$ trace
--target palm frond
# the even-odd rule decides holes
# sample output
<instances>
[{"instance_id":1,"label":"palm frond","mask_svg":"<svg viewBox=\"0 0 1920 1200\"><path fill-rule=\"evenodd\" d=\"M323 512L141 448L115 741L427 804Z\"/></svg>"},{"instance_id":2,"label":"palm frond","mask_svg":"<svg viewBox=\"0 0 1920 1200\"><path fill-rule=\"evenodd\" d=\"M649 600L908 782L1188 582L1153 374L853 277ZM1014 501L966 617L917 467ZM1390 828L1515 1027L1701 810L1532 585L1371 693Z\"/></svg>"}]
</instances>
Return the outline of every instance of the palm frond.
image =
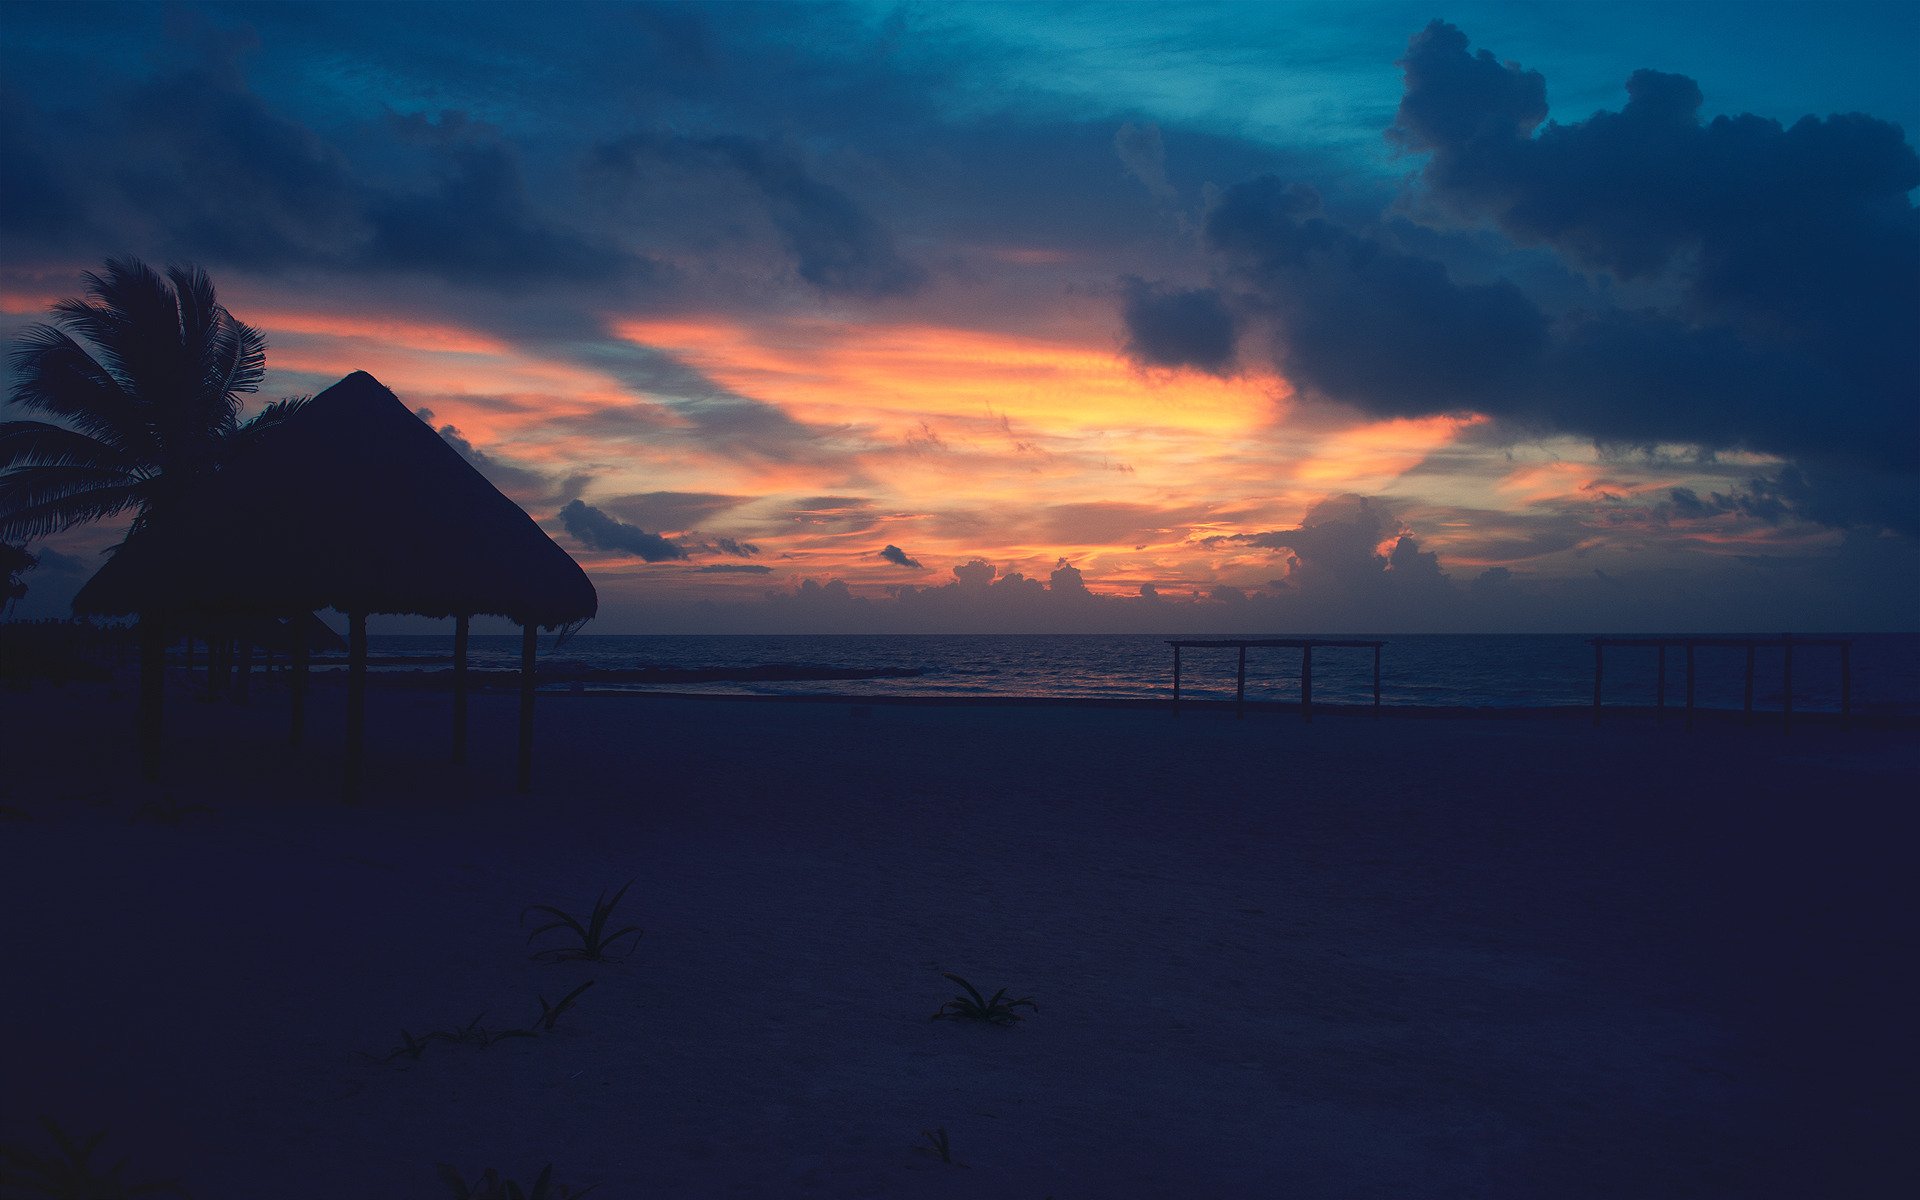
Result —
<instances>
[{"instance_id":1,"label":"palm frond","mask_svg":"<svg viewBox=\"0 0 1920 1200\"><path fill-rule=\"evenodd\" d=\"M42 323L23 330L10 356L16 379L9 400L24 408L55 416L76 429L114 445L132 455L151 457L159 452L147 412L91 354L63 330Z\"/></svg>"},{"instance_id":2,"label":"palm frond","mask_svg":"<svg viewBox=\"0 0 1920 1200\"><path fill-rule=\"evenodd\" d=\"M63 426L37 421L0 422L0 470L29 466L76 466L119 470L132 476L142 465L113 446L99 439Z\"/></svg>"},{"instance_id":3,"label":"palm frond","mask_svg":"<svg viewBox=\"0 0 1920 1200\"><path fill-rule=\"evenodd\" d=\"M112 517L141 505L147 498L146 483L83 487L44 496L34 503L16 503L6 493L6 484L13 478L11 474L0 478L0 541L20 542L44 536L91 521Z\"/></svg>"}]
</instances>

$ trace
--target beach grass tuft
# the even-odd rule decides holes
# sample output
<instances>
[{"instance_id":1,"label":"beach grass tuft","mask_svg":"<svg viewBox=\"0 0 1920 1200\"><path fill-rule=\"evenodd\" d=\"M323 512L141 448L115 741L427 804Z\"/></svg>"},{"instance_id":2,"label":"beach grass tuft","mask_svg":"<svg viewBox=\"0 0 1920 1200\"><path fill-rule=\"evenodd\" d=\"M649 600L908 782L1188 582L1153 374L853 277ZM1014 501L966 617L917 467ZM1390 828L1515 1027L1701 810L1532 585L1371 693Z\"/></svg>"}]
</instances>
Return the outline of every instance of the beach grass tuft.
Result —
<instances>
[{"instance_id":1,"label":"beach grass tuft","mask_svg":"<svg viewBox=\"0 0 1920 1200\"><path fill-rule=\"evenodd\" d=\"M93 1158L105 1136L104 1130L83 1139L72 1137L53 1119L43 1115L38 1119L56 1147L54 1154L39 1153L16 1144L0 1143L0 1184L4 1184L9 1195L42 1197L48 1200L126 1200L136 1196L170 1195L191 1200L190 1194L175 1180L161 1180L133 1183L122 1178L128 1162L124 1157L102 1171L94 1165Z\"/></svg>"},{"instance_id":2,"label":"beach grass tuft","mask_svg":"<svg viewBox=\"0 0 1920 1200\"><path fill-rule=\"evenodd\" d=\"M558 930L571 931L580 944L538 950L531 956L537 961L610 961L610 951L622 938L632 935L636 940L644 934L637 926L627 926L610 933L606 931L612 913L634 882L630 880L609 900L603 890L598 898L588 919L584 922L560 908L547 905L533 905L522 911L521 922L525 922L528 913L536 912L545 913L555 919L534 930L527 939L529 943L543 934Z\"/></svg>"},{"instance_id":3,"label":"beach grass tuft","mask_svg":"<svg viewBox=\"0 0 1920 1200\"><path fill-rule=\"evenodd\" d=\"M555 1004L549 1005L543 995L538 997L542 1012L536 1020L535 1027L541 1032L551 1032L560 1016L572 1006L583 992L594 985L595 980L588 980L571 991Z\"/></svg>"},{"instance_id":4,"label":"beach grass tuft","mask_svg":"<svg viewBox=\"0 0 1920 1200\"><path fill-rule=\"evenodd\" d=\"M456 1200L578 1200L596 1189L592 1187L577 1190L565 1185L553 1185L552 1180L552 1164L546 1164L530 1188L523 1188L517 1181L503 1177L495 1168L487 1168L469 1184L458 1169L448 1163L437 1163L436 1167L440 1177Z\"/></svg>"},{"instance_id":5,"label":"beach grass tuft","mask_svg":"<svg viewBox=\"0 0 1920 1200\"><path fill-rule=\"evenodd\" d=\"M929 1145L913 1147L917 1152L937 1158L943 1163L952 1166L965 1168L966 1164L960 1162L952 1157L948 1133L944 1127L939 1127L934 1130L921 1130L922 1136Z\"/></svg>"},{"instance_id":6,"label":"beach grass tuft","mask_svg":"<svg viewBox=\"0 0 1920 1200\"><path fill-rule=\"evenodd\" d=\"M930 1019L945 1019L980 1021L1002 1026L1010 1026L1022 1019L1017 1009L1024 1007L1038 1013L1037 1004L1029 997L1007 1000L1007 988L1001 988L989 999L965 979L953 973L943 973L944 977L960 985L967 994L956 996L945 1003Z\"/></svg>"}]
</instances>

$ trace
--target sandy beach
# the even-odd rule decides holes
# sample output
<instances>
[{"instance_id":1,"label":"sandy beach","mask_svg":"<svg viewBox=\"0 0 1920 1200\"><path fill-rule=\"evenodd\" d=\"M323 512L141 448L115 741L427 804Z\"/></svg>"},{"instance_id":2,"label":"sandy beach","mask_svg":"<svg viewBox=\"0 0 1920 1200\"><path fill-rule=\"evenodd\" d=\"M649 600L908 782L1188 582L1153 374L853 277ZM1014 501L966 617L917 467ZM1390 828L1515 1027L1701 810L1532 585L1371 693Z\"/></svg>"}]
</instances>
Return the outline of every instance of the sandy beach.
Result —
<instances>
[{"instance_id":1,"label":"sandy beach","mask_svg":"<svg viewBox=\"0 0 1920 1200\"><path fill-rule=\"evenodd\" d=\"M142 786L132 767L132 691L93 685L0 693L8 773L0 846L7 977L0 999L0 1140L45 1149L40 1113L130 1159L128 1179L178 1178L199 1200L444 1196L435 1163L597 1189L595 1197L1724 1197L1876 1195L1909 1128L1913 784L1920 779L1920 743L1910 731L1662 726L1629 715L1596 730L1580 715L1510 719L1252 715L1060 706L903 706L542 695L534 793L512 792L512 698L475 699L473 762L449 768L446 696L376 689L370 699L370 792L358 807L339 801L340 694L318 688L307 749L284 749L284 695L263 687L249 706L197 702L183 680L169 698L170 783ZM645 928L632 956L608 964L532 962L521 911L534 903L579 911L632 879L616 917ZM410 1032L520 1026L586 979L595 981L549 1033L380 1061ZM954 991L942 972L1035 999L1039 1010L1011 1029L927 1019ZM916 1150L943 1128L958 1167Z\"/></svg>"}]
</instances>

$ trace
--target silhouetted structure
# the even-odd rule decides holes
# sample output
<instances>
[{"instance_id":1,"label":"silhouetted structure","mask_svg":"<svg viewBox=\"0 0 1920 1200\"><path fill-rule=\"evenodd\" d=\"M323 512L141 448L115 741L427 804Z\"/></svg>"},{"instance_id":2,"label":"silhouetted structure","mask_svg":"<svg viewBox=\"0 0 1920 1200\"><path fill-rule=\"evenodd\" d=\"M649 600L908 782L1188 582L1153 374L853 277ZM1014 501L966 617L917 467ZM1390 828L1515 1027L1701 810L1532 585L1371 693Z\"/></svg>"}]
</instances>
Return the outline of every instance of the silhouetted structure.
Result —
<instances>
[{"instance_id":1,"label":"silhouetted structure","mask_svg":"<svg viewBox=\"0 0 1920 1200\"><path fill-rule=\"evenodd\" d=\"M1312 657L1314 648L1371 648L1373 652L1373 713L1376 718L1380 709L1381 649L1385 643L1381 641L1318 639L1229 639L1168 641L1174 649L1173 685L1173 710L1177 715L1181 701L1182 648L1238 648L1238 662L1236 688L1236 719L1244 718L1247 649L1251 647L1297 648L1302 651L1300 682L1302 715L1307 724L1312 722Z\"/></svg>"},{"instance_id":2,"label":"silhouetted structure","mask_svg":"<svg viewBox=\"0 0 1920 1200\"><path fill-rule=\"evenodd\" d=\"M518 785L530 786L536 633L584 622L597 612L597 594L584 572L521 508L501 493L373 377L357 371L316 397L187 498L168 519L127 542L76 596L75 611L140 615L158 630L168 617L235 621L335 609L349 616L347 790L358 792L363 774L367 615L374 613L452 617L456 622L455 755L465 754L465 652L470 618L480 614L505 616L523 626ZM307 641L294 636L293 739L298 742L304 710Z\"/></svg>"},{"instance_id":3,"label":"silhouetted structure","mask_svg":"<svg viewBox=\"0 0 1920 1200\"><path fill-rule=\"evenodd\" d=\"M1778 638L1729 638L1701 637L1655 638L1590 638L1595 651L1594 684L1592 708L1593 724L1599 725L1603 698L1605 651L1608 647L1652 647L1657 649L1656 690L1656 711L1663 716L1666 705L1666 651L1669 646L1683 647L1685 654L1685 709L1686 729L1692 731L1695 714L1695 649L1701 647L1740 647L1745 649L1745 671L1743 701L1743 723L1750 724L1754 709L1755 653L1759 647L1783 649L1783 730L1791 730L1793 710L1793 659L1795 647L1838 647L1840 652L1842 724L1851 724L1851 639L1798 637L1787 633Z\"/></svg>"}]
</instances>

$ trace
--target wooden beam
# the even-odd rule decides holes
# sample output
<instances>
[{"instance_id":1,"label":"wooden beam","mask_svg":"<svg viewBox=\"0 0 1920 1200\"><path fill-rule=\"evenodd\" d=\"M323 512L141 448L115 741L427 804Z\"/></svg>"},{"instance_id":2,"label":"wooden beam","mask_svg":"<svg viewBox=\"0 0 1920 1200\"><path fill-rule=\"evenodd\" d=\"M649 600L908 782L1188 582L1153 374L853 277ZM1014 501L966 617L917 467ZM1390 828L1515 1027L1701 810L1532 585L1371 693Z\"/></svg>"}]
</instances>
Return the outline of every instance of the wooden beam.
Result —
<instances>
[{"instance_id":1,"label":"wooden beam","mask_svg":"<svg viewBox=\"0 0 1920 1200\"><path fill-rule=\"evenodd\" d=\"M462 613L456 619L454 651L453 736L452 761L456 764L464 764L467 756L468 726L468 655L471 616Z\"/></svg>"},{"instance_id":2,"label":"wooden beam","mask_svg":"<svg viewBox=\"0 0 1920 1200\"><path fill-rule=\"evenodd\" d=\"M349 663L347 705L346 792L349 800L357 800L362 792L364 781L365 749L365 705L367 654L366 612L357 611L349 614Z\"/></svg>"},{"instance_id":3,"label":"wooden beam","mask_svg":"<svg viewBox=\"0 0 1920 1200\"><path fill-rule=\"evenodd\" d=\"M523 793L530 790L531 782L533 739L533 719L535 688L535 673L538 626L529 620L523 624L523 637L520 688L519 749L517 787Z\"/></svg>"}]
</instances>

